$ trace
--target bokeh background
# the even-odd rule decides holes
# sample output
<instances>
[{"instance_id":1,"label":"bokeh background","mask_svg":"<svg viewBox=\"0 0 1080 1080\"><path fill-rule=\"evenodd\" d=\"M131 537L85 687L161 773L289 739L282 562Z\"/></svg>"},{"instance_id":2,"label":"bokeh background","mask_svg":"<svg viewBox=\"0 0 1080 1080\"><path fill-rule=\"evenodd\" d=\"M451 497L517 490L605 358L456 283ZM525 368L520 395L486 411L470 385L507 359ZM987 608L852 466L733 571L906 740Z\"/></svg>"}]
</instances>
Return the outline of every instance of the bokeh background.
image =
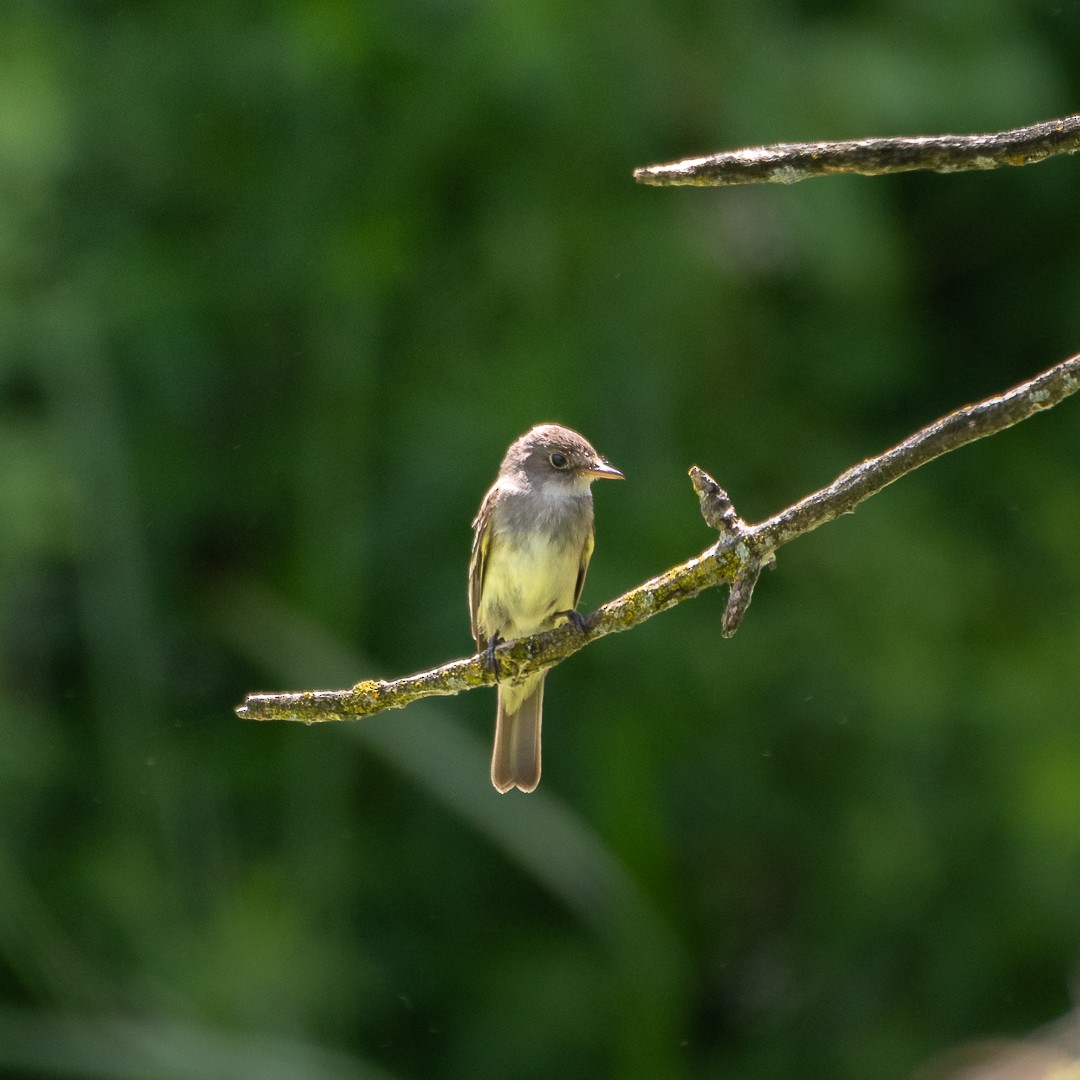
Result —
<instances>
[{"instance_id":1,"label":"bokeh background","mask_svg":"<svg viewBox=\"0 0 1080 1080\"><path fill-rule=\"evenodd\" d=\"M497 796L486 777L495 696L477 692L350 725L255 725L232 714L245 691L331 687L418 670L471 652L465 593L470 521L508 443L535 422L555 419L583 431L629 478L597 489L598 546L582 605L589 610L709 544L685 471L696 462L722 480L745 518L761 519L956 406L1008 388L1080 348L1080 159L987 173L819 180L784 188L658 191L631 182L634 166L769 141L1000 129L1075 112L1080 98L1080 7L1044 0L484 2L10 3L0 11L0 1068L5 1077L200 1078L906 1078L940 1053L984 1036L1019 1037L1072 1010L1080 952L1080 407L1075 402L920 470L849 517L785 548L734 641L718 635L723 596L711 593L572 657L547 683L544 780L536 796Z\"/></svg>"}]
</instances>

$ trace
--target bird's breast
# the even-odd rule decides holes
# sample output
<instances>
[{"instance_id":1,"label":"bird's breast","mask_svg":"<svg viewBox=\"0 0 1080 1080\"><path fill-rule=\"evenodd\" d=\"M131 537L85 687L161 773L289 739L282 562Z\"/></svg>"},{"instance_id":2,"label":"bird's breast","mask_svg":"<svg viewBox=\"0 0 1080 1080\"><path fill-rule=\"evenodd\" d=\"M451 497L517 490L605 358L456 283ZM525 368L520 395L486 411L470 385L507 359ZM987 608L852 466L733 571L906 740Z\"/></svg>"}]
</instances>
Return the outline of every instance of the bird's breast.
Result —
<instances>
[{"instance_id":1,"label":"bird's breast","mask_svg":"<svg viewBox=\"0 0 1080 1080\"><path fill-rule=\"evenodd\" d=\"M584 537L578 542L568 542L568 536L542 531L514 530L507 532L496 530L488 556L478 614L478 624L487 636L497 632L506 639L529 635L554 625L554 613L573 608Z\"/></svg>"}]
</instances>

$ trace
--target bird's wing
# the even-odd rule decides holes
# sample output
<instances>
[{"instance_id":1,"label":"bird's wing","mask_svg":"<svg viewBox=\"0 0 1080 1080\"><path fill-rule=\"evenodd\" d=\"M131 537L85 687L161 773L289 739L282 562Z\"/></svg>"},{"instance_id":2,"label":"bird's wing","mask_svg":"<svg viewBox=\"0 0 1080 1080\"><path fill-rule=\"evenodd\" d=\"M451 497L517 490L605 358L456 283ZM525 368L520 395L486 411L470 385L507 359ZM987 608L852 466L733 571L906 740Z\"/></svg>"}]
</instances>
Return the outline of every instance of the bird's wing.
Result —
<instances>
[{"instance_id":1,"label":"bird's wing","mask_svg":"<svg viewBox=\"0 0 1080 1080\"><path fill-rule=\"evenodd\" d=\"M582 549L574 595L574 605L575 610L579 602L590 560L594 549L595 537L594 528L590 525L586 541Z\"/></svg>"},{"instance_id":2,"label":"bird's wing","mask_svg":"<svg viewBox=\"0 0 1080 1080\"><path fill-rule=\"evenodd\" d=\"M477 622L481 596L491 541L490 521L495 494L494 486L486 495L473 523L474 534L469 569L469 603L471 632L482 652L487 643L481 640L482 635Z\"/></svg>"}]
</instances>

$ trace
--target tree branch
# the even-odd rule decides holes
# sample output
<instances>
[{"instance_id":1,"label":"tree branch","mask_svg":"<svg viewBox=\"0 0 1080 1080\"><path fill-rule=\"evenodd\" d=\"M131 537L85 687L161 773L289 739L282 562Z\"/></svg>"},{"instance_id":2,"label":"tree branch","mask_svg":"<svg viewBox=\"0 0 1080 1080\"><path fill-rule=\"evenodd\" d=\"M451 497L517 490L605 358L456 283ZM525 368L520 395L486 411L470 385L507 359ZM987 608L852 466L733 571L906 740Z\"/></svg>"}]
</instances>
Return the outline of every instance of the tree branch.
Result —
<instances>
[{"instance_id":1,"label":"tree branch","mask_svg":"<svg viewBox=\"0 0 1080 1080\"><path fill-rule=\"evenodd\" d=\"M690 474L707 523L719 532L719 540L697 556L641 584L587 617L584 632L568 623L557 629L501 645L496 652L502 680L517 681L540 669L552 667L596 639L632 627L673 606L725 582L732 584L722 628L726 637L735 631L748 605L760 570L773 561L777 548L853 510L857 505L893 482L944 453L1008 428L1080 390L1080 353L1003 394L957 410L918 431L894 447L847 470L832 483L757 525L748 525L738 517L725 491L703 471L693 466ZM347 690L250 694L235 712L247 719L300 721L306 723L363 718L431 696L451 695L495 683L480 654L394 681L366 680Z\"/></svg>"},{"instance_id":2,"label":"tree branch","mask_svg":"<svg viewBox=\"0 0 1080 1080\"><path fill-rule=\"evenodd\" d=\"M1059 154L1071 154L1080 150L1080 114L1005 131L988 134L874 138L835 142L785 143L727 151L718 154L636 169L633 176L640 183L657 186L721 186L771 182L789 184L816 176L846 173L872 176L925 169L942 173L1033 164Z\"/></svg>"}]
</instances>

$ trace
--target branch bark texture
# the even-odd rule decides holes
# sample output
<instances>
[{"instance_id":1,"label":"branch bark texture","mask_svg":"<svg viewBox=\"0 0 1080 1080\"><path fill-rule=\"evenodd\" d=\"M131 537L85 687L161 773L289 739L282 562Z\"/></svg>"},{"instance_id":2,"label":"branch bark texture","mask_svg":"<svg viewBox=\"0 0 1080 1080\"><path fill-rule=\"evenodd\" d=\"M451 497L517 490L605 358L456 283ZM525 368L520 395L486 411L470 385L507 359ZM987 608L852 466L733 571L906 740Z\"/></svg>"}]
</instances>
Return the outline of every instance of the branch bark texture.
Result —
<instances>
[{"instance_id":1,"label":"branch bark texture","mask_svg":"<svg viewBox=\"0 0 1080 1080\"><path fill-rule=\"evenodd\" d=\"M1080 150L1080 114L989 134L873 138L831 142L783 143L742 149L635 169L634 178L640 183L657 186L724 186L768 182L790 184L810 177L848 173L870 176L920 170L944 173L1033 164L1059 154L1071 154Z\"/></svg>"},{"instance_id":2,"label":"branch bark texture","mask_svg":"<svg viewBox=\"0 0 1080 1080\"><path fill-rule=\"evenodd\" d=\"M890 449L845 471L836 480L761 523L750 525L739 518L724 490L701 469L691 468L691 477L707 523L719 532L718 540L693 558L658 575L608 603L586 618L583 632L570 623L547 632L501 645L497 651L500 679L513 681L557 664L591 642L612 633L627 630L709 588L726 583L732 585L722 632L733 633L748 606L758 574L781 546L853 510L857 505L913 470L954 449L1003 430L1053 406L1080 389L1080 353L1004 393L961 408L923 428ZM393 681L365 680L349 689L250 694L236 710L241 717L258 720L284 720L310 723L364 718L429 696L452 695L494 683L494 677L479 654Z\"/></svg>"}]
</instances>

